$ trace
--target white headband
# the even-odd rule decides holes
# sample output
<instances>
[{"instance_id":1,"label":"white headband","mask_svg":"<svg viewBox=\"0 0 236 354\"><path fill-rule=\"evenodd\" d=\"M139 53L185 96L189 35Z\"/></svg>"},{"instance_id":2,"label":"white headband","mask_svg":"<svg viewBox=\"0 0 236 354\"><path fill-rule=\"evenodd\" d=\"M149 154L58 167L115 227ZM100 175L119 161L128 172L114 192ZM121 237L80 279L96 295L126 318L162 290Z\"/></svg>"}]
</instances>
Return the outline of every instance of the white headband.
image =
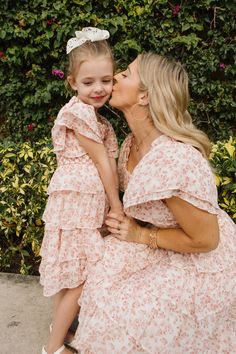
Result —
<instances>
[{"instance_id":1,"label":"white headband","mask_svg":"<svg viewBox=\"0 0 236 354\"><path fill-rule=\"evenodd\" d=\"M107 30L101 30L97 28L93 27L86 27L81 30L83 31L76 31L75 34L76 37L74 37L68 40L66 49L66 53L69 54L72 50L88 41L89 41L93 42L107 39L111 36Z\"/></svg>"}]
</instances>

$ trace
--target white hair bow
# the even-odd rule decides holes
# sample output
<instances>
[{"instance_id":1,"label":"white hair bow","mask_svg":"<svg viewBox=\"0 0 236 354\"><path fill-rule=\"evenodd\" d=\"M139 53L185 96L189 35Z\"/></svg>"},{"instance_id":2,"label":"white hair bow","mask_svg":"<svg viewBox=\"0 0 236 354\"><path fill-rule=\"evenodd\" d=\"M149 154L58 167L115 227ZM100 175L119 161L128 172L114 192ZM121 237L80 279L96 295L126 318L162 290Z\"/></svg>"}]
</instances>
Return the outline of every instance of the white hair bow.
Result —
<instances>
[{"instance_id":1,"label":"white hair bow","mask_svg":"<svg viewBox=\"0 0 236 354\"><path fill-rule=\"evenodd\" d=\"M111 36L107 30L103 30L93 27L86 27L81 30L83 31L76 31L75 34L76 37L74 37L68 40L66 49L66 53L69 54L72 50L86 42L89 41L93 42L107 39Z\"/></svg>"}]
</instances>

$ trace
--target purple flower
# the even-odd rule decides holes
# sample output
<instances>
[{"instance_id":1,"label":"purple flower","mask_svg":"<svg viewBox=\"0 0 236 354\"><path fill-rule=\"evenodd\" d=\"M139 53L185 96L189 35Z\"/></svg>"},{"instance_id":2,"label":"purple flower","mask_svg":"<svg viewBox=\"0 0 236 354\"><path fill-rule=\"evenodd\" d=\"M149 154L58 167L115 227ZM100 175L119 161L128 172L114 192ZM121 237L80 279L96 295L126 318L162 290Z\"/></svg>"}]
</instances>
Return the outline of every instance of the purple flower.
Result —
<instances>
[{"instance_id":1,"label":"purple flower","mask_svg":"<svg viewBox=\"0 0 236 354\"><path fill-rule=\"evenodd\" d=\"M177 4L172 10L172 14L174 17L179 13L181 9L181 5L179 4Z\"/></svg>"},{"instance_id":2,"label":"purple flower","mask_svg":"<svg viewBox=\"0 0 236 354\"><path fill-rule=\"evenodd\" d=\"M4 57L4 52L0 51L0 58Z\"/></svg>"},{"instance_id":3,"label":"purple flower","mask_svg":"<svg viewBox=\"0 0 236 354\"><path fill-rule=\"evenodd\" d=\"M224 70L226 67L227 66L223 63L220 63L219 65L220 69Z\"/></svg>"},{"instance_id":4,"label":"purple flower","mask_svg":"<svg viewBox=\"0 0 236 354\"><path fill-rule=\"evenodd\" d=\"M64 72L58 69L53 69L52 71L52 75L59 77L61 79L65 78L64 77Z\"/></svg>"}]
</instances>

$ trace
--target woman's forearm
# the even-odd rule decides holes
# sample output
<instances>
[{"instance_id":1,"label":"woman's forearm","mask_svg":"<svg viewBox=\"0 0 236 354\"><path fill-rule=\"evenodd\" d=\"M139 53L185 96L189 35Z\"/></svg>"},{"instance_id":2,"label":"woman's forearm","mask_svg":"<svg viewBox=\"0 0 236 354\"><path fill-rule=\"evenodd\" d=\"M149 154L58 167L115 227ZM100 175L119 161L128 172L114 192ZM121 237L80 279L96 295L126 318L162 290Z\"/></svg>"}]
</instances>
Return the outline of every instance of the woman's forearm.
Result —
<instances>
[{"instance_id":1,"label":"woman's forearm","mask_svg":"<svg viewBox=\"0 0 236 354\"><path fill-rule=\"evenodd\" d=\"M160 229L156 227L152 228L142 227L137 225L134 230L136 242L140 243L145 244L153 248L162 248L164 249L182 253L200 253L209 252L215 249L218 245L206 240L202 241L193 239L186 234L182 229L172 228L164 229Z\"/></svg>"}]
</instances>

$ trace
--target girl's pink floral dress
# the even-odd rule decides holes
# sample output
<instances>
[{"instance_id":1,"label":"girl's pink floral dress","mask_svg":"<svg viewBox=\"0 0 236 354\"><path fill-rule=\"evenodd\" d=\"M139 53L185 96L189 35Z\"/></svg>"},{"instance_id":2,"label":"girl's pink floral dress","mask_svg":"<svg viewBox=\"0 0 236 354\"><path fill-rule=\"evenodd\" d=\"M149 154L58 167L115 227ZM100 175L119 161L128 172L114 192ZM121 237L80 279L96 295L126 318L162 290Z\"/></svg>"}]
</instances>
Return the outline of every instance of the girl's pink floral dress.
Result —
<instances>
[{"instance_id":1,"label":"girl's pink floral dress","mask_svg":"<svg viewBox=\"0 0 236 354\"><path fill-rule=\"evenodd\" d=\"M94 267L88 277L80 300L81 308L75 343L81 354L216 354L232 354L236 352L236 228L229 216L218 207L216 190L214 178L208 163L197 150L189 145L178 142L164 135L153 142L150 150L137 165L131 175L126 168L132 139L130 135L125 141L119 157L119 171L121 182L121 187L125 190L124 199L125 212L131 216L162 228L174 228L179 226L165 203L165 199L175 195L199 208L217 215L220 229L220 243L217 249L208 253L196 254L178 253L161 249L153 250L146 245L123 242L111 236L105 238L105 250L103 258Z\"/></svg>"},{"instance_id":2,"label":"girl's pink floral dress","mask_svg":"<svg viewBox=\"0 0 236 354\"><path fill-rule=\"evenodd\" d=\"M101 117L101 122L98 122L93 107L81 102L74 96L60 111L52 130L52 138L58 166L50 182L48 189L49 197L43 217L45 224L45 232L41 248L40 281L44 288L44 296L51 296L65 288L73 288L83 283L92 264L102 257L104 249L104 242L98 230L102 226L108 207L105 191L97 170L91 159L80 145L76 137L77 133L81 134L97 142L105 145L109 157L116 158L118 154L118 144L112 126L105 118Z\"/></svg>"}]
</instances>

